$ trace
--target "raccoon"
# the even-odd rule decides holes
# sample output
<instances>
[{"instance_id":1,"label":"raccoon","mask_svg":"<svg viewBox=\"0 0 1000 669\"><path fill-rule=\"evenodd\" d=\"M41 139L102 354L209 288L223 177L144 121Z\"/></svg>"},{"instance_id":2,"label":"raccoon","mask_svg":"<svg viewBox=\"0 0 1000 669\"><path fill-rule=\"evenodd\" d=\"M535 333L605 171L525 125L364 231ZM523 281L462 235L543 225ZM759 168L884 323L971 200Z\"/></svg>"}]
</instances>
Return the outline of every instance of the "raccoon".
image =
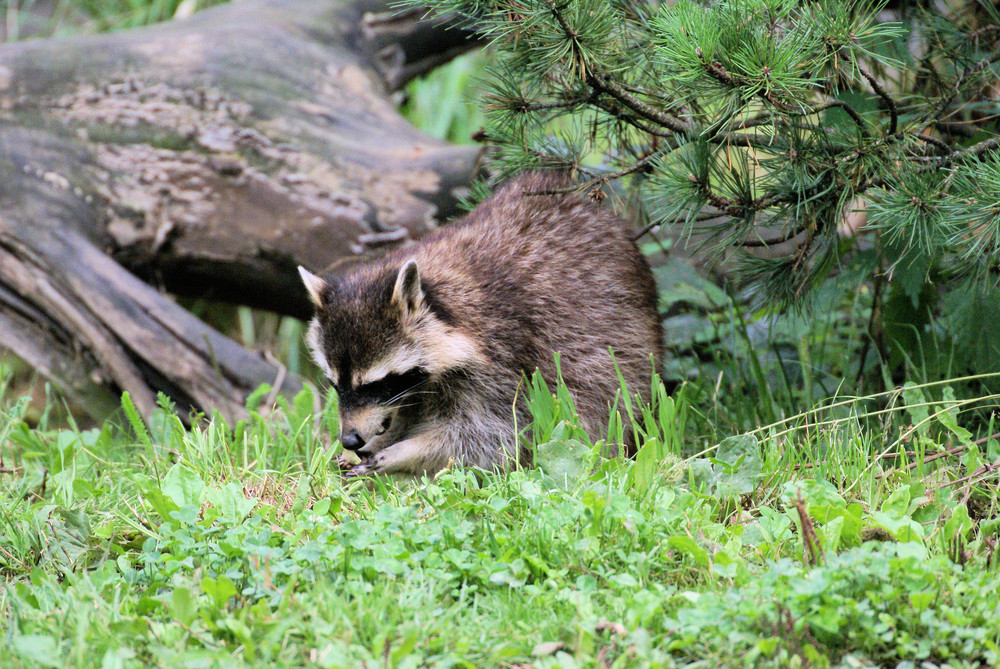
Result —
<instances>
[{"instance_id":1,"label":"raccoon","mask_svg":"<svg viewBox=\"0 0 1000 669\"><path fill-rule=\"evenodd\" d=\"M629 390L649 401L652 369L661 362L662 336L655 283L648 263L628 233L626 224L601 206L578 194L544 194L571 184L565 175L529 172L513 180L462 219L441 228L419 242L325 279L298 268L316 310L306 335L307 346L339 396L341 445L363 458L347 475L400 472L431 475L452 462L496 471L531 464L531 456L516 432L530 423L522 380L537 369L551 388L560 374L573 398L583 428L594 440L605 436L611 405L620 384L609 348ZM626 429L625 452L634 451L630 429Z\"/></svg>"}]
</instances>

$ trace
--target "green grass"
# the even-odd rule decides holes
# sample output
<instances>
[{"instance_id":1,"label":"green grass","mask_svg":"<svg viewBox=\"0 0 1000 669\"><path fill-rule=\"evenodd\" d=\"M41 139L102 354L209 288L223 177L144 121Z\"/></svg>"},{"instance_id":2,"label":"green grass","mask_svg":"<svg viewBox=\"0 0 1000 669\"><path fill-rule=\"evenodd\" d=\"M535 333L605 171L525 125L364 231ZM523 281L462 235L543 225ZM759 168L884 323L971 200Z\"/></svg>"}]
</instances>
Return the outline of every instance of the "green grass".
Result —
<instances>
[{"instance_id":1,"label":"green grass","mask_svg":"<svg viewBox=\"0 0 1000 669\"><path fill-rule=\"evenodd\" d=\"M265 664L342 667L491 666L832 666L893 666L902 661L926 662L922 666L991 666L1000 661L1000 623L997 474L986 465L1000 460L1000 446L991 438L978 443L954 421L972 406L925 400L936 388L911 386L900 404L878 416L858 414L859 400L810 412L692 453L691 424L703 408L690 405L686 386L642 418L644 446L635 460L604 459L573 424L564 390L531 389L538 467L495 477L455 468L431 480L378 479L344 482L336 471L328 435L335 432L335 405L316 417L309 390L265 416L255 407L250 419L228 427L216 416L185 430L168 405L144 425L125 402L122 420L130 429L42 430L23 422L24 401L7 402L0 420L0 450L5 468L0 489L0 619L6 621L0 666L254 666ZM899 440L885 440L861 426L879 419Z\"/></svg>"}]
</instances>

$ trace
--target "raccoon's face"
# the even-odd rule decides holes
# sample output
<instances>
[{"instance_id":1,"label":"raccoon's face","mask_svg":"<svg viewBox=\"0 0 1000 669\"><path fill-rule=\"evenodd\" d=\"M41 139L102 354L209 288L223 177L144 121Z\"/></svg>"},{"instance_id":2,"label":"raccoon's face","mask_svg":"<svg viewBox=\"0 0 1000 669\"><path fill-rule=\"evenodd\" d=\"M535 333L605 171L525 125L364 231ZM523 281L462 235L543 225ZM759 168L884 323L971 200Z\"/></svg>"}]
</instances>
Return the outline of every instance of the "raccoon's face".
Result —
<instances>
[{"instance_id":1,"label":"raccoon's face","mask_svg":"<svg viewBox=\"0 0 1000 669\"><path fill-rule=\"evenodd\" d=\"M453 318L429 293L433 288L422 283L416 261L410 260L398 269L376 266L362 268L343 278L327 282L299 268L316 310L316 316L310 324L306 340L315 361L327 376L338 394L340 417L340 439L345 448L370 455L418 431L434 404L435 384L446 372L472 364L483 356L475 342L457 328Z\"/></svg>"}]
</instances>

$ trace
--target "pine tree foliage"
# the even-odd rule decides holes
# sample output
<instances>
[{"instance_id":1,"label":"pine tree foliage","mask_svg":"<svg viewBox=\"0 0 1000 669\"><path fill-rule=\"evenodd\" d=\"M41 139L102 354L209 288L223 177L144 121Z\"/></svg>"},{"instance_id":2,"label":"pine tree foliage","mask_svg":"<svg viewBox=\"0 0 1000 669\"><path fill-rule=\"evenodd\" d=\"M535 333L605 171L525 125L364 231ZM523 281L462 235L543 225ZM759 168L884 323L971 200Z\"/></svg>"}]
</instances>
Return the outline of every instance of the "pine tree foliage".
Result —
<instances>
[{"instance_id":1,"label":"pine tree foliage","mask_svg":"<svg viewBox=\"0 0 1000 669\"><path fill-rule=\"evenodd\" d=\"M992 5L971 2L957 9L887 9L885 2L862 0L739 0L658 2L629 0L424 0L435 11L460 14L492 40L498 59L489 76L486 137L499 148L492 163L500 178L520 169L552 166L575 171L583 179L580 188L598 197L598 187L619 178L640 186L651 223L682 226L687 233L706 234L708 251L737 250L738 271L760 303L780 307L798 303L835 268L843 254L858 244L874 245L882 258L873 271L879 282L898 275L918 284L904 288L914 294L932 276L968 275L992 283L1000 269L1000 157L997 134L1000 19ZM861 231L846 229L845 215L864 206L869 222Z\"/></svg>"}]
</instances>

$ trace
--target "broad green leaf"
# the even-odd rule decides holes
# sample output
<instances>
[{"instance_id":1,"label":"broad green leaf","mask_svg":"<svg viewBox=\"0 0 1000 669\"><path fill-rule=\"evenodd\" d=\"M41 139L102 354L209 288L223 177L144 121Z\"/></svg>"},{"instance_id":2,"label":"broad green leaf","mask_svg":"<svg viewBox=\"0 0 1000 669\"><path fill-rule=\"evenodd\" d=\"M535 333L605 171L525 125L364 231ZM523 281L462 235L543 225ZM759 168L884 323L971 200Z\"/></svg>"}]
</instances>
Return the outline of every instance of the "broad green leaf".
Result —
<instances>
[{"instance_id":1,"label":"broad green leaf","mask_svg":"<svg viewBox=\"0 0 1000 669\"><path fill-rule=\"evenodd\" d=\"M692 558L698 565L705 568L709 567L709 560L708 553L696 543L694 539L685 535L670 536L666 543L672 548L685 555Z\"/></svg>"},{"instance_id":2,"label":"broad green leaf","mask_svg":"<svg viewBox=\"0 0 1000 669\"><path fill-rule=\"evenodd\" d=\"M968 514L968 510L966 504L957 504L953 510L949 519L944 526L944 531L946 535L967 535L974 527L974 523Z\"/></svg>"},{"instance_id":3,"label":"broad green leaf","mask_svg":"<svg viewBox=\"0 0 1000 669\"><path fill-rule=\"evenodd\" d=\"M958 415L958 403L955 398L954 391L950 386L945 386L942 391L944 402L944 410L938 410L936 414L937 420L956 436L960 444L967 446L972 446L972 434L966 429L958 425L957 419Z\"/></svg>"},{"instance_id":4,"label":"broad green leaf","mask_svg":"<svg viewBox=\"0 0 1000 669\"><path fill-rule=\"evenodd\" d=\"M897 541L904 542L921 542L924 535L924 531L921 525L910 518L905 516L900 517L893 513L877 512L871 514L872 519L881 527L889 532Z\"/></svg>"},{"instance_id":5,"label":"broad green leaf","mask_svg":"<svg viewBox=\"0 0 1000 669\"><path fill-rule=\"evenodd\" d=\"M222 609L226 604L230 598L238 594L235 585L230 579L223 575L217 579L213 579L209 577L204 577L201 582L202 591L211 597L215 605L218 609Z\"/></svg>"},{"instance_id":6,"label":"broad green leaf","mask_svg":"<svg viewBox=\"0 0 1000 669\"><path fill-rule=\"evenodd\" d=\"M713 461L715 494L720 497L732 497L749 493L755 490L762 471L762 463L759 445L756 438L752 435L745 434L728 437L720 443Z\"/></svg>"},{"instance_id":7,"label":"broad green leaf","mask_svg":"<svg viewBox=\"0 0 1000 669\"><path fill-rule=\"evenodd\" d=\"M572 486L586 475L591 460L590 456L591 448L576 439L559 439L540 444L535 450L535 462L541 469L560 485L567 486Z\"/></svg>"},{"instance_id":8,"label":"broad green leaf","mask_svg":"<svg viewBox=\"0 0 1000 669\"><path fill-rule=\"evenodd\" d=\"M910 503L910 485L904 485L892 492L885 500L881 506L881 512L897 518L906 518Z\"/></svg>"},{"instance_id":9,"label":"broad green leaf","mask_svg":"<svg viewBox=\"0 0 1000 669\"><path fill-rule=\"evenodd\" d=\"M795 501L801 496L804 502L808 505L843 506L845 501L833 484L825 480L807 479L796 479L785 482L781 489L781 499L783 504L787 506Z\"/></svg>"},{"instance_id":10,"label":"broad green leaf","mask_svg":"<svg viewBox=\"0 0 1000 669\"><path fill-rule=\"evenodd\" d=\"M196 606L195 599L190 590L185 587L178 586L174 588L171 596L170 605L170 612L181 624L189 626L196 616Z\"/></svg>"},{"instance_id":11,"label":"broad green leaf","mask_svg":"<svg viewBox=\"0 0 1000 669\"><path fill-rule=\"evenodd\" d=\"M208 489L205 494L205 500L218 510L220 519L227 523L239 523L254 509L255 501L247 498L242 491L242 487L231 480L222 487Z\"/></svg>"},{"instance_id":12,"label":"broad green leaf","mask_svg":"<svg viewBox=\"0 0 1000 669\"><path fill-rule=\"evenodd\" d=\"M56 511L62 518L66 526L75 536L81 540L85 540L91 536L91 528L88 516L82 509L72 509L58 508Z\"/></svg>"},{"instance_id":13,"label":"broad green leaf","mask_svg":"<svg viewBox=\"0 0 1000 669\"><path fill-rule=\"evenodd\" d=\"M161 485L161 491L179 507L190 505L199 506L201 502L201 493L204 488L204 483L197 473L179 463L170 468L164 476Z\"/></svg>"}]
</instances>

